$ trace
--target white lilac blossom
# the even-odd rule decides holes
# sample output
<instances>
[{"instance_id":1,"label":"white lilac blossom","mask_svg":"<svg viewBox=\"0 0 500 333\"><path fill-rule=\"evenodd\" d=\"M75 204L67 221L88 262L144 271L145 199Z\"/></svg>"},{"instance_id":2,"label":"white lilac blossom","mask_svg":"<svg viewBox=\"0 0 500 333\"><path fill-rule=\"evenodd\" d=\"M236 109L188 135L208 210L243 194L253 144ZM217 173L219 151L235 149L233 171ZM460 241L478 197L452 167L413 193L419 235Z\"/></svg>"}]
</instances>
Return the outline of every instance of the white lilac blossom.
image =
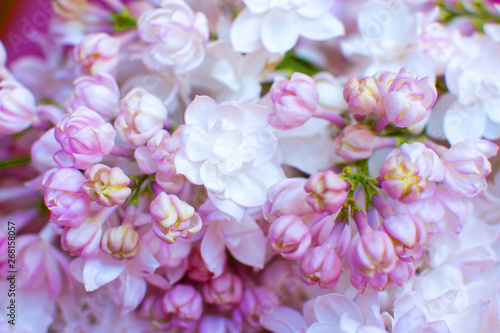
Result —
<instances>
[{"instance_id":1,"label":"white lilac blossom","mask_svg":"<svg viewBox=\"0 0 500 333\"><path fill-rule=\"evenodd\" d=\"M177 153L175 160L175 166L178 172L186 176L189 181L195 184L204 185L210 198L219 209L232 214L240 214L240 207L252 207L264 204L267 189L283 177L281 168L273 163L272 158L276 148L276 139L268 126L269 111L265 106L257 105L240 106L237 102L230 102L218 104L208 96L197 96L186 110L185 117L186 126L182 130L182 147Z\"/></svg>"},{"instance_id":2,"label":"white lilac blossom","mask_svg":"<svg viewBox=\"0 0 500 333\"><path fill-rule=\"evenodd\" d=\"M231 28L231 41L234 48L237 52L250 53L256 51L262 46L270 52L283 54L295 46L299 36L314 40L327 40L344 34L344 28L342 23L328 11L333 5L333 0L319 1L302 1L298 0L272 1L244 0L246 7L236 18Z\"/></svg>"},{"instance_id":3,"label":"white lilac blossom","mask_svg":"<svg viewBox=\"0 0 500 333\"><path fill-rule=\"evenodd\" d=\"M484 44L478 43L476 53L456 56L451 59L445 73L447 89L456 96L456 101L440 112L445 112L443 125L445 137L451 144L468 139L477 139L484 137L493 141L500 137L500 120L498 108L500 102L499 83L500 74L496 55L500 49L498 45L492 42Z\"/></svg>"}]
</instances>

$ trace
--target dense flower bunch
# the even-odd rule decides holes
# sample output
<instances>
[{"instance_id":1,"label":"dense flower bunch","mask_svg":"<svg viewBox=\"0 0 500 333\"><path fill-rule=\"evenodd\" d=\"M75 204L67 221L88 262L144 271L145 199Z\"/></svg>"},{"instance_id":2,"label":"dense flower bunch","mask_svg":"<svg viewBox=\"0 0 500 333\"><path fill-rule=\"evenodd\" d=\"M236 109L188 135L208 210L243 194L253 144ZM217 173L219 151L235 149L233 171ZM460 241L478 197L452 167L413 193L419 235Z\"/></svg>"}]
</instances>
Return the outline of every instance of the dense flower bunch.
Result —
<instances>
[{"instance_id":1,"label":"dense flower bunch","mask_svg":"<svg viewBox=\"0 0 500 333\"><path fill-rule=\"evenodd\" d=\"M0 202L2 219L0 233L0 286L7 286L7 220L16 223L17 323L11 326L2 294L0 332L276 332L280 333L357 332L492 332L500 329L500 179L493 160L499 148L493 141L500 139L500 8L497 1L354 0L225 0L53 0L47 28L33 39L44 55L11 58L12 40L0 42Z\"/></svg>"}]
</instances>

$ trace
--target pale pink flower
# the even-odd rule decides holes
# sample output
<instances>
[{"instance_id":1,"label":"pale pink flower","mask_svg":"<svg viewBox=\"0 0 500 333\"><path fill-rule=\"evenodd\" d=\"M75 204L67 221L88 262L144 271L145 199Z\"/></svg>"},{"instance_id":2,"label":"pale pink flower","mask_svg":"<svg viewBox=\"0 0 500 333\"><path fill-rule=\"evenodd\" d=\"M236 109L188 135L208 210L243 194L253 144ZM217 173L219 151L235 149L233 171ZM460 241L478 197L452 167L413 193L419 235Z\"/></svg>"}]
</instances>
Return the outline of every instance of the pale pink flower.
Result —
<instances>
[{"instance_id":1,"label":"pale pink flower","mask_svg":"<svg viewBox=\"0 0 500 333\"><path fill-rule=\"evenodd\" d=\"M173 326L186 328L190 326L201 317L203 308L202 296L195 288L189 285L177 284L163 296L163 306L164 310L168 315Z\"/></svg>"},{"instance_id":2,"label":"pale pink flower","mask_svg":"<svg viewBox=\"0 0 500 333\"><path fill-rule=\"evenodd\" d=\"M36 113L35 98L31 92L16 81L5 80L0 82L0 130L3 135L8 135L20 132L30 127L33 122L37 120Z\"/></svg>"},{"instance_id":3,"label":"pale pink flower","mask_svg":"<svg viewBox=\"0 0 500 333\"><path fill-rule=\"evenodd\" d=\"M206 282L210 280L215 275L208 268L203 259L201 252L200 247L196 246L192 248L190 255L189 253L188 271L187 273L190 279L195 281L202 282Z\"/></svg>"},{"instance_id":4,"label":"pale pink flower","mask_svg":"<svg viewBox=\"0 0 500 333\"><path fill-rule=\"evenodd\" d=\"M319 172L312 175L305 184L305 189L309 194L307 201L316 212L320 213L325 211L331 214L336 213L344 203L347 198L347 191L350 187L349 183L345 181L331 170L326 170L328 171Z\"/></svg>"},{"instance_id":5,"label":"pale pink flower","mask_svg":"<svg viewBox=\"0 0 500 333\"><path fill-rule=\"evenodd\" d=\"M261 269L264 267L266 251L266 239L264 233L254 219L250 216L244 215L239 222L232 216L222 212L216 208L212 202L209 200L200 207L199 211L208 227L201 243L201 254L206 266L216 277L222 274L226 263L226 248L237 261L245 265Z\"/></svg>"},{"instance_id":6,"label":"pale pink flower","mask_svg":"<svg viewBox=\"0 0 500 333\"><path fill-rule=\"evenodd\" d=\"M268 313L261 315L260 322L264 328L272 332L281 333L300 333L304 332L307 327L307 324L302 314L296 310L285 306L277 306Z\"/></svg>"},{"instance_id":7,"label":"pale pink flower","mask_svg":"<svg viewBox=\"0 0 500 333\"><path fill-rule=\"evenodd\" d=\"M68 286L72 281L69 270L67 258L44 237L53 232L49 229L45 229L39 234L25 234L18 237L16 244L16 267L19 272L16 278L16 284L18 288L27 291L35 291L41 289L48 289L51 299L61 294L65 285ZM50 226L45 227L50 229Z\"/></svg>"},{"instance_id":8,"label":"pale pink flower","mask_svg":"<svg viewBox=\"0 0 500 333\"><path fill-rule=\"evenodd\" d=\"M61 169L52 169L46 172L42 184L46 191L44 199L45 204L51 213L51 221L61 226L67 226L72 227L80 225L84 221L88 214L90 209L90 200L81 189L86 180L82 173L75 169L67 168Z\"/></svg>"},{"instance_id":9,"label":"pale pink flower","mask_svg":"<svg viewBox=\"0 0 500 333\"><path fill-rule=\"evenodd\" d=\"M70 97L69 103L72 109L75 109L81 105L85 106L99 113L106 121L115 118L118 114L118 110L117 108L120 97L120 91L118 85L113 77L107 73L102 72L93 76L84 76L80 77L74 81L74 91Z\"/></svg>"},{"instance_id":10,"label":"pale pink flower","mask_svg":"<svg viewBox=\"0 0 500 333\"><path fill-rule=\"evenodd\" d=\"M335 153L347 161L353 161L365 159L371 156L375 147L375 137L369 129L369 128L363 125L353 124L345 127L342 131L335 139Z\"/></svg>"},{"instance_id":11,"label":"pale pink flower","mask_svg":"<svg viewBox=\"0 0 500 333\"><path fill-rule=\"evenodd\" d=\"M106 33L101 32L99 33L94 33L88 34L74 50L74 58L76 62L82 65L87 72L93 75L105 72L113 75L116 71L119 60L119 53L121 44L119 39L111 36Z\"/></svg>"},{"instance_id":12,"label":"pale pink flower","mask_svg":"<svg viewBox=\"0 0 500 333\"><path fill-rule=\"evenodd\" d=\"M368 282L371 286L377 290L382 290L388 281L388 275L394 268L396 264L397 258L392 240L385 232L373 230L360 235L356 235L351 242L349 250L349 260L351 268L351 281L356 288L360 289L360 286L356 283L359 275Z\"/></svg>"},{"instance_id":13,"label":"pale pink flower","mask_svg":"<svg viewBox=\"0 0 500 333\"><path fill-rule=\"evenodd\" d=\"M100 205L110 207L116 205L120 205L124 203L131 193L131 189L127 186L130 184L130 178L118 167L111 168L102 164L96 164L85 171L85 176L87 180L81 189L88 195L91 200L95 200Z\"/></svg>"},{"instance_id":14,"label":"pale pink flower","mask_svg":"<svg viewBox=\"0 0 500 333\"><path fill-rule=\"evenodd\" d=\"M441 157L445 169L444 178L444 183L449 191L468 197L473 197L477 196L484 191L487 187L486 177L490 174L492 169L490 161L487 159L496 155L498 151L498 146L490 141L484 140L466 140L452 145L449 150L445 151Z\"/></svg>"},{"instance_id":15,"label":"pale pink flower","mask_svg":"<svg viewBox=\"0 0 500 333\"><path fill-rule=\"evenodd\" d=\"M276 2L270 1L244 0L246 7L236 18L231 28L231 41L234 48L237 52L250 53L256 51L262 46L271 52L283 54L294 47L300 36L316 41L330 39L344 34L343 24L328 11L332 6L333 0L307 2L290 0Z\"/></svg>"},{"instance_id":16,"label":"pale pink flower","mask_svg":"<svg viewBox=\"0 0 500 333\"><path fill-rule=\"evenodd\" d=\"M233 314L233 319L239 327L243 326L243 322L249 325L250 330L254 330L260 326L260 320L261 316L270 312L274 307L279 305L279 301L276 296L270 289L258 286L257 287L247 288L244 293L241 301L238 307Z\"/></svg>"},{"instance_id":17,"label":"pale pink flower","mask_svg":"<svg viewBox=\"0 0 500 333\"><path fill-rule=\"evenodd\" d=\"M201 219L197 213L195 213L194 208L174 195L168 195L164 192L161 192L151 203L150 208L153 230L156 236L165 242L170 243L174 243L176 239L180 237L187 239L191 238L196 233L200 231L202 227L202 223Z\"/></svg>"},{"instance_id":18,"label":"pale pink flower","mask_svg":"<svg viewBox=\"0 0 500 333\"><path fill-rule=\"evenodd\" d=\"M293 73L290 80L279 80L274 82L271 88L270 95L273 105L273 112L270 116L269 122L274 128L281 129L288 129L300 126L312 117L318 106L319 96L317 88L313 79L306 75L301 73Z\"/></svg>"},{"instance_id":19,"label":"pale pink flower","mask_svg":"<svg viewBox=\"0 0 500 333\"><path fill-rule=\"evenodd\" d=\"M309 247L311 243L311 235L308 227L302 220L301 218L293 215L284 215L275 220L272 224L268 232L268 242L271 252L281 254L285 259L294 260L301 258Z\"/></svg>"},{"instance_id":20,"label":"pale pink flower","mask_svg":"<svg viewBox=\"0 0 500 333\"><path fill-rule=\"evenodd\" d=\"M460 52L458 45L461 36L459 32L439 22L432 22L425 25L421 28L422 30L417 42L420 50L425 55L432 61L437 76L443 75L449 62L452 57Z\"/></svg>"},{"instance_id":21,"label":"pale pink flower","mask_svg":"<svg viewBox=\"0 0 500 333\"><path fill-rule=\"evenodd\" d=\"M176 73L183 73L191 70L199 66L205 57L205 51L204 46L207 42L209 38L209 33L207 20L204 14L200 12L194 13L188 4L181 0L170 0L162 2L162 7L157 9L143 13L138 22L138 28L140 39L148 44L144 49L142 59L146 66L156 71L160 71L173 66Z\"/></svg>"},{"instance_id":22,"label":"pale pink flower","mask_svg":"<svg viewBox=\"0 0 500 333\"><path fill-rule=\"evenodd\" d=\"M102 288L103 292L110 296L111 300L126 313L130 312L137 308L145 296L147 287L146 278L151 277L153 273L160 265L143 242L139 242L138 249L136 255L129 260L117 260L113 257L101 251L97 257L85 260L77 258L70 263L71 272L75 279L83 283L86 291L93 291Z\"/></svg>"},{"instance_id":23,"label":"pale pink flower","mask_svg":"<svg viewBox=\"0 0 500 333\"><path fill-rule=\"evenodd\" d=\"M184 183L184 178L177 174L174 163L175 157L178 150L182 147L181 142L181 129L179 128L171 135L165 130L160 130L148 141L146 147L139 147L134 151L134 156L142 172L149 174L155 173L155 181L165 190L175 192L179 191Z\"/></svg>"},{"instance_id":24,"label":"pale pink flower","mask_svg":"<svg viewBox=\"0 0 500 333\"><path fill-rule=\"evenodd\" d=\"M409 261L420 258L422 252L422 245L424 245L427 239L427 233L421 220L416 216L409 214L399 214L392 216L386 217L382 225L382 228L393 240L396 255L403 261Z\"/></svg>"},{"instance_id":25,"label":"pale pink flower","mask_svg":"<svg viewBox=\"0 0 500 333\"><path fill-rule=\"evenodd\" d=\"M156 329L168 329L172 325L169 320L170 318L169 314L167 314L163 306L163 297L157 294L153 294L145 298L141 305L140 312L140 316L147 318L152 327Z\"/></svg>"},{"instance_id":26,"label":"pale pink flower","mask_svg":"<svg viewBox=\"0 0 500 333\"><path fill-rule=\"evenodd\" d=\"M437 98L437 91L433 82L428 76L418 80L417 74L408 69L403 68L392 82L386 95L381 98L388 120L398 127L407 127L413 125L422 120L426 117L430 109L434 104Z\"/></svg>"},{"instance_id":27,"label":"pale pink flower","mask_svg":"<svg viewBox=\"0 0 500 333\"><path fill-rule=\"evenodd\" d=\"M126 259L130 260L137 255L139 244L139 236L137 232L130 226L126 226L122 225L117 227L111 228L105 231L102 237L101 242L101 249L106 253L110 254L114 258L118 260Z\"/></svg>"},{"instance_id":28,"label":"pale pink flower","mask_svg":"<svg viewBox=\"0 0 500 333\"><path fill-rule=\"evenodd\" d=\"M380 102L380 94L376 80L372 77L364 77L361 81L355 77L351 77L345 85L343 93L344 98L347 103L349 108L354 114L361 115L366 115L372 112L380 116L384 114L384 109Z\"/></svg>"},{"instance_id":29,"label":"pale pink flower","mask_svg":"<svg viewBox=\"0 0 500 333\"><path fill-rule=\"evenodd\" d=\"M159 131L162 129L167 118L167 111L162 101L154 95L141 88L135 88L128 93L119 103L119 115L113 125L123 141L138 146L145 144L150 139Z\"/></svg>"},{"instance_id":30,"label":"pale pink flower","mask_svg":"<svg viewBox=\"0 0 500 333\"><path fill-rule=\"evenodd\" d=\"M308 249L303 256L300 262L300 270L301 274L298 276L308 285L312 285L319 282L319 286L326 289L334 287L337 283L343 269L343 265L334 248L326 245L322 245Z\"/></svg>"},{"instance_id":31,"label":"pale pink flower","mask_svg":"<svg viewBox=\"0 0 500 333\"><path fill-rule=\"evenodd\" d=\"M390 153L380 171L380 177L382 181L382 187L392 199L399 200L404 203L408 203L428 198L433 194L435 187L435 182L443 181L444 173L444 168L436 153L432 150L421 143L414 142L410 144L405 143L398 149L394 150Z\"/></svg>"},{"instance_id":32,"label":"pale pink flower","mask_svg":"<svg viewBox=\"0 0 500 333\"><path fill-rule=\"evenodd\" d=\"M169 284L173 284L179 281L185 274L188 268L189 255L192 247L190 243L186 243L176 242L172 244L166 243L159 239L151 229L141 237L141 241L147 244L152 253L164 270L164 274ZM158 286L162 287L167 284L162 283Z\"/></svg>"},{"instance_id":33,"label":"pale pink flower","mask_svg":"<svg viewBox=\"0 0 500 333\"><path fill-rule=\"evenodd\" d=\"M186 110L185 115L186 126L182 128L182 147L177 153L175 159L175 166L177 171L186 176L191 183L204 185L207 190L209 197L218 208L240 219L244 212L243 207L252 207L261 205L265 202L267 189L283 177L282 169L271 161L276 148L276 140L268 125L268 110L265 106L251 104L242 106L234 102L227 102L218 104L212 99L206 96L197 96Z\"/></svg>"},{"instance_id":34,"label":"pale pink flower","mask_svg":"<svg viewBox=\"0 0 500 333\"><path fill-rule=\"evenodd\" d=\"M88 219L78 226L74 227L66 227L63 231L61 238L61 245L64 250L69 251L71 255L79 256L82 258L87 259L95 257L99 253L102 234L102 228L100 222L90 219Z\"/></svg>"},{"instance_id":35,"label":"pale pink flower","mask_svg":"<svg viewBox=\"0 0 500 333\"><path fill-rule=\"evenodd\" d=\"M114 146L114 140L116 133L111 124L107 122L96 112L84 106L80 106L71 114L67 114L62 117L56 127L55 136L62 149L54 155L54 159L59 166L64 167L72 167L80 169L86 169L96 163L99 163L104 157L110 153Z\"/></svg>"},{"instance_id":36,"label":"pale pink flower","mask_svg":"<svg viewBox=\"0 0 500 333\"><path fill-rule=\"evenodd\" d=\"M207 282L203 285L202 289L204 301L209 304L214 304L218 310L223 311L230 310L241 301L243 294L243 285L241 279L236 275L227 271L222 274L222 275Z\"/></svg>"},{"instance_id":37,"label":"pale pink flower","mask_svg":"<svg viewBox=\"0 0 500 333\"><path fill-rule=\"evenodd\" d=\"M31 149L31 154L32 166L37 170L42 173L54 168L58 167L54 160L54 154L58 152L61 148L60 144L56 140L54 135L55 131L55 128L52 128L39 137L37 141L32 144Z\"/></svg>"},{"instance_id":38,"label":"pale pink flower","mask_svg":"<svg viewBox=\"0 0 500 333\"><path fill-rule=\"evenodd\" d=\"M267 193L267 199L263 207L264 216L268 222L272 222L278 218L285 215L290 215L303 216L311 212L312 208L307 202L308 193L305 191L304 186L307 180L304 178L287 178L280 181L271 187L269 189Z\"/></svg>"},{"instance_id":39,"label":"pale pink flower","mask_svg":"<svg viewBox=\"0 0 500 333\"><path fill-rule=\"evenodd\" d=\"M332 332L351 333L349 332L386 333L380 313L380 307L377 294L368 291L363 294L359 294L352 300L344 295L333 293L319 296L307 303L304 308L305 315L310 321L314 321L305 332L309 333Z\"/></svg>"}]
</instances>

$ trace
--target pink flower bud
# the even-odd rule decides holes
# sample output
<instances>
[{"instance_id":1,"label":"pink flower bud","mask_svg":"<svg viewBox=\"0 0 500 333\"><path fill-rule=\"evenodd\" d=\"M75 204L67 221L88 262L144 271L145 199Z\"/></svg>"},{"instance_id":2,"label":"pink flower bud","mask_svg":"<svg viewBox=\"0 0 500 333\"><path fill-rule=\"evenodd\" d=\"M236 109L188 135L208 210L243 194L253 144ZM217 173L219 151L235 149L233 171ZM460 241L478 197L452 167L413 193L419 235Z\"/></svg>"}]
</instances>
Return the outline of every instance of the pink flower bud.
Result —
<instances>
[{"instance_id":1,"label":"pink flower bud","mask_svg":"<svg viewBox=\"0 0 500 333\"><path fill-rule=\"evenodd\" d=\"M360 235L359 234L353 238L349 252L349 256L351 267L356 270L364 276L370 278L379 273L382 274L388 274L395 266L397 258L394 246L390 237L385 232L381 231L373 230Z\"/></svg>"},{"instance_id":2,"label":"pink flower bud","mask_svg":"<svg viewBox=\"0 0 500 333\"><path fill-rule=\"evenodd\" d=\"M181 126L171 136L167 131L163 130L158 131L148 142L146 147L140 147L135 150L134 156L141 170L148 175L156 172L155 179L158 184L166 191L176 192L179 191L184 183L183 177L177 174L174 163L176 154L182 146L181 139Z\"/></svg>"},{"instance_id":3,"label":"pink flower bud","mask_svg":"<svg viewBox=\"0 0 500 333\"><path fill-rule=\"evenodd\" d=\"M435 102L437 98L437 91L431 79L426 76L418 81L417 74L407 69L403 68L394 80L389 88L389 92L383 97L382 102L385 109L388 120L398 127L408 127L420 121L425 118L429 110Z\"/></svg>"},{"instance_id":4,"label":"pink flower bud","mask_svg":"<svg viewBox=\"0 0 500 333\"><path fill-rule=\"evenodd\" d=\"M119 205L123 204L131 193L131 189L128 186L130 182L130 178L118 167L111 168L102 164L96 164L85 171L85 175L87 182L83 185L82 190L88 195L91 200L95 200L100 205L110 207L115 205Z\"/></svg>"},{"instance_id":5,"label":"pink flower bud","mask_svg":"<svg viewBox=\"0 0 500 333\"><path fill-rule=\"evenodd\" d=\"M308 179L305 185L305 191L310 193L306 200L317 213L326 212L332 214L336 213L344 203L348 195L347 191L350 187L349 183L345 181L331 170L326 171L317 172Z\"/></svg>"},{"instance_id":6,"label":"pink flower bud","mask_svg":"<svg viewBox=\"0 0 500 333\"><path fill-rule=\"evenodd\" d=\"M271 114L269 122L274 128L281 129L289 129L303 125L308 120L312 117L314 112L318 106L319 94L315 83L313 79L306 75L301 73L293 73L290 80L281 80L274 82L271 88L271 99L273 103L273 113Z\"/></svg>"},{"instance_id":7,"label":"pink flower bud","mask_svg":"<svg viewBox=\"0 0 500 333\"><path fill-rule=\"evenodd\" d=\"M87 72L89 72L93 75L104 72L114 74L119 61L120 42L118 39L111 36L106 33L92 33L87 35L75 49L74 54L75 61L83 66Z\"/></svg>"},{"instance_id":8,"label":"pink flower bud","mask_svg":"<svg viewBox=\"0 0 500 333\"><path fill-rule=\"evenodd\" d=\"M214 274L207 267L204 261L199 247L193 247L189 256L188 267L188 272L187 270L188 277L192 280L200 282L206 282L210 280Z\"/></svg>"},{"instance_id":9,"label":"pink flower bud","mask_svg":"<svg viewBox=\"0 0 500 333\"><path fill-rule=\"evenodd\" d=\"M355 161L365 159L371 156L375 147L374 136L370 130L364 125L355 124L346 126L342 131L335 139L335 153L347 161Z\"/></svg>"},{"instance_id":10,"label":"pink flower bud","mask_svg":"<svg viewBox=\"0 0 500 333\"><path fill-rule=\"evenodd\" d=\"M375 81L380 95L379 96L379 100L383 98L389 91L389 89L392 83L397 76L399 74L387 71L381 71L377 73L376 73L373 77ZM382 108L383 112L381 113L384 114L386 110Z\"/></svg>"},{"instance_id":11,"label":"pink flower bud","mask_svg":"<svg viewBox=\"0 0 500 333\"><path fill-rule=\"evenodd\" d=\"M94 257L99 253L102 233L101 223L93 220L87 220L78 226L74 227L66 227L63 231L61 238L61 245L64 250L69 251L71 255L82 257L84 259L89 259Z\"/></svg>"},{"instance_id":12,"label":"pink flower bud","mask_svg":"<svg viewBox=\"0 0 500 333\"><path fill-rule=\"evenodd\" d=\"M118 260L127 259L132 259L137 254L139 245L139 236L137 232L129 226L120 226L109 229L104 232L101 242L101 247L103 251L109 254L114 258Z\"/></svg>"},{"instance_id":13,"label":"pink flower bud","mask_svg":"<svg viewBox=\"0 0 500 333\"><path fill-rule=\"evenodd\" d=\"M20 132L28 128L36 119L36 113L35 98L31 92L16 81L11 81L5 80L0 82L0 130L2 135L8 135Z\"/></svg>"},{"instance_id":14,"label":"pink flower bud","mask_svg":"<svg viewBox=\"0 0 500 333\"><path fill-rule=\"evenodd\" d=\"M376 80L371 77L365 77L360 81L355 77L351 77L347 82L344 88L343 94L345 100L348 104L350 110L357 115L366 115L372 112L380 116L385 112L382 106L379 102L380 95Z\"/></svg>"},{"instance_id":15,"label":"pink flower bud","mask_svg":"<svg viewBox=\"0 0 500 333\"><path fill-rule=\"evenodd\" d=\"M201 317L203 308L202 298L201 294L190 285L176 284L173 288L166 293L163 298L163 306L164 310L170 318L171 323L175 326L186 328L190 326Z\"/></svg>"},{"instance_id":16,"label":"pink flower bud","mask_svg":"<svg viewBox=\"0 0 500 333\"><path fill-rule=\"evenodd\" d=\"M496 155L498 151L498 146L490 141L484 140L468 140L454 144L450 149L443 153L441 159L445 167L444 180L445 187L452 192L463 195L467 197L475 197L484 191L487 187L486 177L491 173L491 164L488 159L489 158Z\"/></svg>"},{"instance_id":17,"label":"pink flower bud","mask_svg":"<svg viewBox=\"0 0 500 333\"><path fill-rule=\"evenodd\" d=\"M332 288L336 285L343 268L343 265L334 248L324 245L308 249L300 262L300 270L301 274L300 277L307 285L312 285L318 282L320 287L325 289Z\"/></svg>"},{"instance_id":18,"label":"pink flower bud","mask_svg":"<svg viewBox=\"0 0 500 333\"><path fill-rule=\"evenodd\" d=\"M164 192L162 192L151 202L150 211L153 222L152 226L154 234L163 241L169 243L174 243L178 237L189 239L194 234L201 230L202 226L202 221L198 214L194 212L194 208L178 198L176 195L168 195Z\"/></svg>"},{"instance_id":19,"label":"pink flower bud","mask_svg":"<svg viewBox=\"0 0 500 333\"><path fill-rule=\"evenodd\" d=\"M139 312L141 316L147 318L152 326L156 329L166 329L172 326L169 320L170 318L163 308L163 297L154 294L145 298L142 304Z\"/></svg>"},{"instance_id":20,"label":"pink flower bud","mask_svg":"<svg viewBox=\"0 0 500 333\"><path fill-rule=\"evenodd\" d=\"M283 215L272 223L268 235L268 243L270 248L273 253L277 253L286 259L291 260L295 260L301 258L311 243L311 235L308 227L304 223L301 218L293 215Z\"/></svg>"},{"instance_id":21,"label":"pink flower bud","mask_svg":"<svg viewBox=\"0 0 500 333\"><path fill-rule=\"evenodd\" d=\"M65 226L72 227L80 225L84 221L88 214L90 209L90 200L80 189L85 182L85 178L81 172L77 170L69 168L55 169L50 170L46 173L42 182L44 186L47 190L44 198L45 204L51 213L50 220L60 226Z\"/></svg>"},{"instance_id":22,"label":"pink flower bud","mask_svg":"<svg viewBox=\"0 0 500 333\"><path fill-rule=\"evenodd\" d=\"M183 73L191 70L199 66L205 57L205 52L204 45L209 41L209 32L207 20L204 14L200 12L194 13L190 7L183 1L176 0L165 2L161 8L160 8L143 13L138 22L138 28L140 39L148 44L144 50L142 58L146 66L153 70L158 71L163 70L169 67L174 67L175 73Z\"/></svg>"},{"instance_id":23,"label":"pink flower bud","mask_svg":"<svg viewBox=\"0 0 500 333\"><path fill-rule=\"evenodd\" d=\"M66 167L72 167L80 169L86 169L96 163L99 163L104 157L110 153L114 145L115 131L112 125L108 123L96 112L84 106L79 106L74 113L64 115L60 120L55 131L55 137L63 149L54 155L54 159L59 166Z\"/></svg>"},{"instance_id":24,"label":"pink flower bud","mask_svg":"<svg viewBox=\"0 0 500 333\"><path fill-rule=\"evenodd\" d=\"M202 289L204 301L209 304L213 304L221 311L226 311L231 309L241 301L243 293L243 288L241 279L236 275L226 271L218 277L204 284Z\"/></svg>"},{"instance_id":25,"label":"pink flower bud","mask_svg":"<svg viewBox=\"0 0 500 333\"><path fill-rule=\"evenodd\" d=\"M385 218L381 229L386 232L393 240L396 255L403 261L410 261L414 259L418 259L421 255L421 247L426 242L427 234L422 222L417 216L404 213Z\"/></svg>"},{"instance_id":26,"label":"pink flower bud","mask_svg":"<svg viewBox=\"0 0 500 333\"><path fill-rule=\"evenodd\" d=\"M116 130L124 142L139 146L144 144L162 129L167 118L167 110L160 99L141 88L135 88L128 93L119 103L119 109L120 113L114 124Z\"/></svg>"},{"instance_id":27,"label":"pink flower bud","mask_svg":"<svg viewBox=\"0 0 500 333\"><path fill-rule=\"evenodd\" d=\"M405 283L411 279L414 273L414 266L412 262L406 262L399 260L398 260L394 269L388 274L388 278L399 286L403 286Z\"/></svg>"},{"instance_id":28,"label":"pink flower bud","mask_svg":"<svg viewBox=\"0 0 500 333\"><path fill-rule=\"evenodd\" d=\"M255 328L260 327L260 319L263 314L267 314L271 311L278 305L279 305L278 300L274 294L270 289L262 287L253 287L245 290L243 297L239 305L234 314L236 321L241 324L243 318L251 327Z\"/></svg>"},{"instance_id":29,"label":"pink flower bud","mask_svg":"<svg viewBox=\"0 0 500 333\"><path fill-rule=\"evenodd\" d=\"M311 206L306 201L308 194L304 189L306 179L302 178L285 178L274 185L267 191L267 199L263 208L264 216L268 222L272 222L281 216L286 215L304 216L312 211Z\"/></svg>"},{"instance_id":30,"label":"pink flower bud","mask_svg":"<svg viewBox=\"0 0 500 333\"><path fill-rule=\"evenodd\" d=\"M444 169L436 153L421 143L413 142L414 143L401 145L400 149L395 150L390 153L386 161L382 166L380 170L380 177L382 181L382 187L392 199L399 200L404 203L409 203L428 198L433 194L435 187L435 182L443 180L444 174Z\"/></svg>"},{"instance_id":31,"label":"pink flower bud","mask_svg":"<svg viewBox=\"0 0 500 333\"><path fill-rule=\"evenodd\" d=\"M75 85L73 94L70 97L70 105L72 109L75 109L81 105L85 106L95 111L106 120L114 119L118 114L117 108L120 95L120 90L113 76L106 73L101 73L94 76L83 76L75 80L74 85Z\"/></svg>"}]
</instances>

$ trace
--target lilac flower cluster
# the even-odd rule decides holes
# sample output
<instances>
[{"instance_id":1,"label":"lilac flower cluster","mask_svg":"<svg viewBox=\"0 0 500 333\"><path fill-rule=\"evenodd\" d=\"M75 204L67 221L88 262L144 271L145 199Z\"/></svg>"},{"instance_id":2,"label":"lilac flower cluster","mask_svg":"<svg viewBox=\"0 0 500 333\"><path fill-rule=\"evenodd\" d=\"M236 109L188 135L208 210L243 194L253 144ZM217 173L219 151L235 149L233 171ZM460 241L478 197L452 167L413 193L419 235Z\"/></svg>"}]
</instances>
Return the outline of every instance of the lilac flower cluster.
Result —
<instances>
[{"instance_id":1,"label":"lilac flower cluster","mask_svg":"<svg viewBox=\"0 0 500 333\"><path fill-rule=\"evenodd\" d=\"M34 42L43 50L43 57L28 55L12 60L9 42L0 43L0 202L2 220L17 224L18 325L12 326L0 315L0 332L247 332L308 333L331 332L492 332L500 329L500 250L500 173L494 160L499 148L492 140L500 139L500 36L500 6L494 1L354 0L234 0L53 0L49 27ZM0 285L7 283L7 228L0 230Z\"/></svg>"}]
</instances>

